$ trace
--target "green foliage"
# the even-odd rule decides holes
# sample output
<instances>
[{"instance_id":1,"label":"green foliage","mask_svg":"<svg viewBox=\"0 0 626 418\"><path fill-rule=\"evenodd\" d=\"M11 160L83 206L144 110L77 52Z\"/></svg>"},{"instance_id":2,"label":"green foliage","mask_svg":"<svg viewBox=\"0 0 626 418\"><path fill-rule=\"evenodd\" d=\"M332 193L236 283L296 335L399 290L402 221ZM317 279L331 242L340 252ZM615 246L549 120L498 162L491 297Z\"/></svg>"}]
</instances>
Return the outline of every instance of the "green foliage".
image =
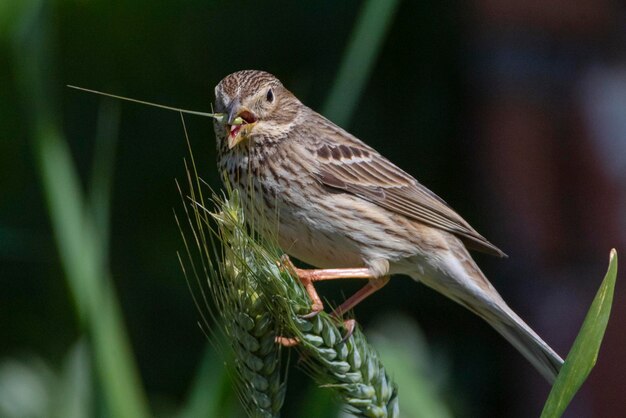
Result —
<instances>
[{"instance_id":1,"label":"green foliage","mask_svg":"<svg viewBox=\"0 0 626 418\"><path fill-rule=\"evenodd\" d=\"M39 358L30 358L19 360L6 359L0 365L0 417L7 418L42 417L63 418L81 418L93 416L94 410L91 362L87 342L80 341L70 349L59 371Z\"/></svg>"},{"instance_id":2,"label":"green foliage","mask_svg":"<svg viewBox=\"0 0 626 418\"><path fill-rule=\"evenodd\" d=\"M581 329L557 379L554 384L540 418L557 418L562 415L571 401L590 373L596 362L601 343L608 323L612 304L617 272L617 253L614 248L611 252L608 270L587 314Z\"/></svg>"},{"instance_id":3,"label":"green foliage","mask_svg":"<svg viewBox=\"0 0 626 418\"><path fill-rule=\"evenodd\" d=\"M428 417L433 418L448 418L453 416L450 408L442 398L442 394L446 388L448 376L445 369L445 360L441 355L437 356L430 350L420 329L412 318L396 314L385 314L377 319L368 333L373 344L380 353L386 367L405 395L401 397L399 405L403 417L410 418ZM455 394L455 399L462 399L463 394Z\"/></svg>"},{"instance_id":4,"label":"green foliage","mask_svg":"<svg viewBox=\"0 0 626 418\"><path fill-rule=\"evenodd\" d=\"M197 370L195 381L192 382L190 392L176 418L218 417L223 416L233 417L237 416L236 411L236 401L233 391L233 380L224 365L223 356L212 347L208 347Z\"/></svg>"},{"instance_id":5,"label":"green foliage","mask_svg":"<svg viewBox=\"0 0 626 418\"><path fill-rule=\"evenodd\" d=\"M345 126L351 118L357 103L375 63L395 13L399 4L399 0L368 0L363 4L351 35L332 89L329 94L322 111L323 114L341 126Z\"/></svg>"},{"instance_id":6,"label":"green foliage","mask_svg":"<svg viewBox=\"0 0 626 418\"><path fill-rule=\"evenodd\" d=\"M105 212L99 214L94 211L92 203L82 191L79 177L66 141L58 125L54 114L46 69L51 67L46 47L49 10L43 2L33 1L25 7L14 37L14 50L17 73L21 75L22 98L32 117L32 147L40 174L54 232L62 263L66 273L66 279L76 305L79 317L88 333L107 408L114 417L148 417L148 409L140 378L133 360L126 331L107 265L107 252L103 245L106 241L108 224L101 220L107 217L108 199L108 181L94 182L93 198ZM113 157L109 154L104 158L97 157L104 174L111 172L105 168L110 165ZM102 133L103 141L110 142L112 131ZM103 126L113 126L112 120L106 120Z\"/></svg>"}]
</instances>

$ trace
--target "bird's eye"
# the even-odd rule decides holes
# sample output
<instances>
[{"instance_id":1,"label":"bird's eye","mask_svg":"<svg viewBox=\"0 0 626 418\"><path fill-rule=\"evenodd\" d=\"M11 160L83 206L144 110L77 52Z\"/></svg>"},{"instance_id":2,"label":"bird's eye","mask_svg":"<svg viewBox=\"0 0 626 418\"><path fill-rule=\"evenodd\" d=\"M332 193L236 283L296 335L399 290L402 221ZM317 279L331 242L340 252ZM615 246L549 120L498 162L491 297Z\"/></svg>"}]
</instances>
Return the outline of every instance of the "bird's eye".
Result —
<instances>
[{"instance_id":1,"label":"bird's eye","mask_svg":"<svg viewBox=\"0 0 626 418\"><path fill-rule=\"evenodd\" d=\"M269 89L266 96L266 100L271 103L274 99L274 95L272 89Z\"/></svg>"}]
</instances>

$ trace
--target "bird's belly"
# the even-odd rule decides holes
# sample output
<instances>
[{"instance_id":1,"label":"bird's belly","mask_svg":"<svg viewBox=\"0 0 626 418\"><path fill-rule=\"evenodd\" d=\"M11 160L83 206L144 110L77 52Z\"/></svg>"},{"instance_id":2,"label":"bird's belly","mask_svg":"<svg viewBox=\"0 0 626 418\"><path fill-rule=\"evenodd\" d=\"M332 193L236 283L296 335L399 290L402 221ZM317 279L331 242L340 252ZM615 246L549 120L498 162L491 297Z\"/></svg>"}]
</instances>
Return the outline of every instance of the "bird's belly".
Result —
<instances>
[{"instance_id":1,"label":"bird's belly","mask_svg":"<svg viewBox=\"0 0 626 418\"><path fill-rule=\"evenodd\" d=\"M347 237L335 231L329 230L323 225L317 225L309 219L305 221L283 218L280 223L278 236L280 246L287 254L315 267L322 268L348 268L366 266L358 247Z\"/></svg>"},{"instance_id":2,"label":"bird's belly","mask_svg":"<svg viewBox=\"0 0 626 418\"><path fill-rule=\"evenodd\" d=\"M401 228L387 212L357 198L341 195L327 196L316 205L312 200L300 207L290 204L288 210L283 207L279 211L278 234L279 245L288 254L315 267L324 268L340 268L371 267L384 260L393 272L400 261L412 256L416 253L415 244L406 239L398 239L389 235L389 231L401 232ZM352 210L344 213L340 207L347 207ZM369 216L365 216L361 211L367 211ZM374 208L378 213L371 213Z\"/></svg>"},{"instance_id":3,"label":"bird's belly","mask_svg":"<svg viewBox=\"0 0 626 418\"><path fill-rule=\"evenodd\" d=\"M280 198L271 201L257 197L243 200L247 219L253 219L252 224L259 233L270 240L278 241L280 248L286 253L312 266L320 268L346 268L361 267L367 265L361 247L351 239L347 230L338 225L337 221L323 212L303 202L286 201Z\"/></svg>"}]
</instances>

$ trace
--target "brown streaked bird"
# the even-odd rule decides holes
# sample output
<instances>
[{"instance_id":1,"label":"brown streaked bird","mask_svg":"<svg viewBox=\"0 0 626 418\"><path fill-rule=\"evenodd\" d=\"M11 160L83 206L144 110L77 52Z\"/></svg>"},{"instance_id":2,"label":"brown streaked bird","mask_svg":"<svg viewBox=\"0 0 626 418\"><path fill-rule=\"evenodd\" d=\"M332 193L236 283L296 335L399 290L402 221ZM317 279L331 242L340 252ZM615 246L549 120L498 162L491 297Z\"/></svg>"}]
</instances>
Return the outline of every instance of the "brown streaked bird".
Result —
<instances>
[{"instance_id":1,"label":"brown streaked bird","mask_svg":"<svg viewBox=\"0 0 626 418\"><path fill-rule=\"evenodd\" d=\"M564 362L504 301L475 263L467 249L471 249L502 257L504 253L485 239L439 197L365 143L303 104L275 77L267 72L247 70L228 75L215 87L216 111L228 114L227 124L215 123L219 169L226 172L231 185L240 192L245 211L251 216L278 220L272 227L284 252L320 269L316 270L295 269L313 301L312 314L324 308L313 284L317 281L344 278L369 279L367 284L336 309L339 316L386 284L391 274L405 274L450 298L484 319L522 353L548 381L553 382ZM232 123L238 116L244 121L240 126Z\"/></svg>"}]
</instances>

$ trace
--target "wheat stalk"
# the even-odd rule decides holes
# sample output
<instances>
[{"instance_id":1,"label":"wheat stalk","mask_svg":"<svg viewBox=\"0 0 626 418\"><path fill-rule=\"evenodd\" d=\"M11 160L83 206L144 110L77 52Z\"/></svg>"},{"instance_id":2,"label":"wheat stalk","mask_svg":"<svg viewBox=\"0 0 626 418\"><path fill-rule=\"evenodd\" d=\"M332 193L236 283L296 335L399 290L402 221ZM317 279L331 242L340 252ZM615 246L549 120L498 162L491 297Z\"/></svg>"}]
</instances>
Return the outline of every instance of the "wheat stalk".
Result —
<instances>
[{"instance_id":1,"label":"wheat stalk","mask_svg":"<svg viewBox=\"0 0 626 418\"><path fill-rule=\"evenodd\" d=\"M257 290L262 296L267 308L285 336L295 337L306 368L319 384L334 390L346 404L349 411L358 416L371 417L398 417L397 388L387 374L376 352L367 342L365 337L358 327L353 334L344 341L342 323L324 312L310 319L303 319L301 315L309 312L311 303L303 286L288 270L279 265L281 252L276 246L262 240L246 227L239 201L236 193L232 193L229 199L216 201L221 213L214 216L218 220L220 241L228 249L223 265L245 264L245 271L256 279Z\"/></svg>"}]
</instances>

